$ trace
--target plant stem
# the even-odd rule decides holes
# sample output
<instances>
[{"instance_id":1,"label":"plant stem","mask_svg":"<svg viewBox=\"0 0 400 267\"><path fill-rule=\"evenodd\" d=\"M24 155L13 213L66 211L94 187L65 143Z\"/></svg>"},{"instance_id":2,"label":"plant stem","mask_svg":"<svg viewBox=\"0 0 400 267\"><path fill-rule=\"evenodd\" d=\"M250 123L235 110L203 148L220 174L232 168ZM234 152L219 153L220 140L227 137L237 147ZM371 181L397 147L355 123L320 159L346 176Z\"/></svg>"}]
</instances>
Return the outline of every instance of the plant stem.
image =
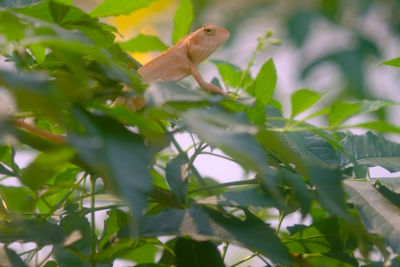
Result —
<instances>
[{"instance_id":1,"label":"plant stem","mask_svg":"<svg viewBox=\"0 0 400 267\"><path fill-rule=\"evenodd\" d=\"M259 255L257 254L259 253L255 253L253 254L248 256L232 265L229 267L234 267L240 265L240 264L245 262Z\"/></svg>"},{"instance_id":2,"label":"plant stem","mask_svg":"<svg viewBox=\"0 0 400 267\"><path fill-rule=\"evenodd\" d=\"M258 179L254 178L256 179L252 179L241 181L236 181L232 182L222 183L215 185L208 186L191 190L187 193L189 194L201 191L209 190L213 189L222 188L230 186L247 185L253 184L257 184L258 183Z\"/></svg>"},{"instance_id":3,"label":"plant stem","mask_svg":"<svg viewBox=\"0 0 400 267\"><path fill-rule=\"evenodd\" d=\"M228 241L227 243L226 241L225 244L223 248L222 255L222 260L224 261L226 255L229 245Z\"/></svg>"},{"instance_id":4,"label":"plant stem","mask_svg":"<svg viewBox=\"0 0 400 267\"><path fill-rule=\"evenodd\" d=\"M246 69L243 71L238 84L234 92L234 96L237 96L239 91L243 84L243 83L250 71L250 69L254 64L256 57L261 50L265 49L266 44L266 40L270 38L274 33L270 30L267 30L267 31L264 36L258 38L258 44L251 57L249 61L248 62Z\"/></svg>"},{"instance_id":5,"label":"plant stem","mask_svg":"<svg viewBox=\"0 0 400 267\"><path fill-rule=\"evenodd\" d=\"M160 122L159 124L167 134L170 140L178 151L180 153L185 153L176 140L173 135L168 132L164 125ZM203 178L195 167L193 165L189 167L195 177L198 181L198 182L204 186L206 186L207 185Z\"/></svg>"},{"instance_id":6,"label":"plant stem","mask_svg":"<svg viewBox=\"0 0 400 267\"><path fill-rule=\"evenodd\" d=\"M97 238L96 234L95 215L95 188L96 178L92 175L90 181L91 179L91 266L94 267L96 266L96 261L94 258L94 257L96 253L96 248Z\"/></svg>"}]
</instances>

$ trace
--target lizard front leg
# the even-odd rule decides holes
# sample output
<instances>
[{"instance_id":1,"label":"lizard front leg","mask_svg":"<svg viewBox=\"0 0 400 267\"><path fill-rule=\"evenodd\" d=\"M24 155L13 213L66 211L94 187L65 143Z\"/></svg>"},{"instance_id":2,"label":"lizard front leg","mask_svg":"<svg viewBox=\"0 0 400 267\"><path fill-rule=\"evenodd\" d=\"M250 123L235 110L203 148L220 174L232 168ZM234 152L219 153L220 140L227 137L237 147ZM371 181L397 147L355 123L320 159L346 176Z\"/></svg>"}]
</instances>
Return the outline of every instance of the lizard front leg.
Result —
<instances>
[{"instance_id":1,"label":"lizard front leg","mask_svg":"<svg viewBox=\"0 0 400 267\"><path fill-rule=\"evenodd\" d=\"M210 92L219 94L223 95L227 95L226 94L222 89L215 85L210 83L208 83L203 79L201 75L196 68L195 64L191 62L190 67L190 72L191 74L200 86Z\"/></svg>"}]
</instances>

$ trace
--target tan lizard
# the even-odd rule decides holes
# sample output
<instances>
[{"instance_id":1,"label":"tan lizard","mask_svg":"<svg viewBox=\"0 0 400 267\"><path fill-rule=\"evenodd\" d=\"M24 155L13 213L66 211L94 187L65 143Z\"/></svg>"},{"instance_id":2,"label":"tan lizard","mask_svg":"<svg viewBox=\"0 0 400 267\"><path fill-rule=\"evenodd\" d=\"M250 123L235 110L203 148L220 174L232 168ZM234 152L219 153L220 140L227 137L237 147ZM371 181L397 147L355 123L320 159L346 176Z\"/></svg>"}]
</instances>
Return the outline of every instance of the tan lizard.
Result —
<instances>
[{"instance_id":1,"label":"tan lizard","mask_svg":"<svg viewBox=\"0 0 400 267\"><path fill-rule=\"evenodd\" d=\"M192 75L199 85L210 92L225 95L227 94L222 89L215 85L205 81L197 70L196 66L207 58L230 37L229 31L211 24L206 25L190 34L170 48L138 69L138 72L141 76L144 82L149 83L157 81L164 81L162 82L172 81L176 82L190 75ZM134 97L130 99L117 99L114 104L122 103L135 110L142 108L146 104L142 98ZM123 91L129 91L129 88L125 87Z\"/></svg>"}]
</instances>

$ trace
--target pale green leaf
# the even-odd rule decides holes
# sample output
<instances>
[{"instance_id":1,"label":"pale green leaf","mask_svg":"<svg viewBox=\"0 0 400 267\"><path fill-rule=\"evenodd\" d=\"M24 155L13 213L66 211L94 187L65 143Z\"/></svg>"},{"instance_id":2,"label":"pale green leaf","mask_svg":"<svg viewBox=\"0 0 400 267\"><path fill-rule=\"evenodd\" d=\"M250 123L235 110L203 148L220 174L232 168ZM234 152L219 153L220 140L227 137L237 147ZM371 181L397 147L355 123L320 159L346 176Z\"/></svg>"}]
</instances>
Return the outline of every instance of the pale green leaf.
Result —
<instances>
[{"instance_id":1,"label":"pale green leaf","mask_svg":"<svg viewBox=\"0 0 400 267\"><path fill-rule=\"evenodd\" d=\"M336 126L340 124L350 118L356 115L368 114L369 113L374 112L392 105L396 105L398 103L388 100L379 99L375 100L367 100L347 102L337 102L332 105L330 116L330 123L329 121L330 126Z\"/></svg>"},{"instance_id":2,"label":"pale green leaf","mask_svg":"<svg viewBox=\"0 0 400 267\"><path fill-rule=\"evenodd\" d=\"M174 21L174 27L172 35L172 40L174 44L175 44L189 33L190 29L190 26L194 17L192 1L190 0L182 0L179 5L178 8L175 13L173 21Z\"/></svg>"},{"instance_id":3,"label":"pale green leaf","mask_svg":"<svg viewBox=\"0 0 400 267\"><path fill-rule=\"evenodd\" d=\"M332 126L336 126L338 125L349 118L353 115L360 111L361 107L355 103L337 102L332 105L331 112L329 118L329 125Z\"/></svg>"},{"instance_id":4,"label":"pale green leaf","mask_svg":"<svg viewBox=\"0 0 400 267\"><path fill-rule=\"evenodd\" d=\"M395 58L387 61L382 62L381 64L390 66L399 67L400 67L400 57L397 57L399 58Z\"/></svg>"},{"instance_id":5,"label":"pale green leaf","mask_svg":"<svg viewBox=\"0 0 400 267\"><path fill-rule=\"evenodd\" d=\"M119 45L125 50L131 52L138 52L159 51L163 51L167 49L168 47L156 36L141 34L140 34L135 37L129 40L124 42L120 42Z\"/></svg>"},{"instance_id":6,"label":"pale green leaf","mask_svg":"<svg viewBox=\"0 0 400 267\"><path fill-rule=\"evenodd\" d=\"M88 13L92 16L95 17L118 16L116 15L128 15L134 11L150 6L150 4L157 0L105 0Z\"/></svg>"},{"instance_id":7,"label":"pale green leaf","mask_svg":"<svg viewBox=\"0 0 400 267\"><path fill-rule=\"evenodd\" d=\"M313 91L306 89L301 89L292 94L291 99L292 110L291 117L292 118L306 110L312 106L317 102L320 100L321 96L317 93Z\"/></svg>"},{"instance_id":8,"label":"pale green leaf","mask_svg":"<svg viewBox=\"0 0 400 267\"><path fill-rule=\"evenodd\" d=\"M276 87L277 80L277 76L275 67L274 63L272 59L270 59L264 63L259 72L256 78L255 82L254 95L258 101L259 101L264 105L268 104Z\"/></svg>"},{"instance_id":9,"label":"pale green leaf","mask_svg":"<svg viewBox=\"0 0 400 267\"><path fill-rule=\"evenodd\" d=\"M377 131L381 133L400 133L400 128L389 123L384 121L372 121L370 122L362 123L354 125L354 127L357 127L364 128Z\"/></svg>"},{"instance_id":10,"label":"pale green leaf","mask_svg":"<svg viewBox=\"0 0 400 267\"><path fill-rule=\"evenodd\" d=\"M237 66L232 64L231 63L220 60L212 60L212 63L214 63L218 70L221 77L224 82L226 88L230 87L235 89L236 88L240 86L243 88L246 88L253 83L253 81L250 75L248 73L243 79L242 76L244 75L242 70Z\"/></svg>"}]
</instances>

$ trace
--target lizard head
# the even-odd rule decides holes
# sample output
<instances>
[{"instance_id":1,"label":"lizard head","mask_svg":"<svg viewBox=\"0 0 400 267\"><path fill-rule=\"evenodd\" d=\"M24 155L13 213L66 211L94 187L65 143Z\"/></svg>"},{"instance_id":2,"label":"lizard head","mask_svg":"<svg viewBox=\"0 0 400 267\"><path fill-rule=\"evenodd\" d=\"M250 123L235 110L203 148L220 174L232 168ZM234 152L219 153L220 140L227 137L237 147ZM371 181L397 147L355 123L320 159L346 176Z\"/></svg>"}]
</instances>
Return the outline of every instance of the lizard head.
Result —
<instances>
[{"instance_id":1,"label":"lizard head","mask_svg":"<svg viewBox=\"0 0 400 267\"><path fill-rule=\"evenodd\" d=\"M191 59L195 64L198 64L207 58L219 47L229 38L230 34L227 30L224 29L211 24L206 24L206 25L194 32L189 36L187 46L188 44L188 52Z\"/></svg>"}]
</instances>

